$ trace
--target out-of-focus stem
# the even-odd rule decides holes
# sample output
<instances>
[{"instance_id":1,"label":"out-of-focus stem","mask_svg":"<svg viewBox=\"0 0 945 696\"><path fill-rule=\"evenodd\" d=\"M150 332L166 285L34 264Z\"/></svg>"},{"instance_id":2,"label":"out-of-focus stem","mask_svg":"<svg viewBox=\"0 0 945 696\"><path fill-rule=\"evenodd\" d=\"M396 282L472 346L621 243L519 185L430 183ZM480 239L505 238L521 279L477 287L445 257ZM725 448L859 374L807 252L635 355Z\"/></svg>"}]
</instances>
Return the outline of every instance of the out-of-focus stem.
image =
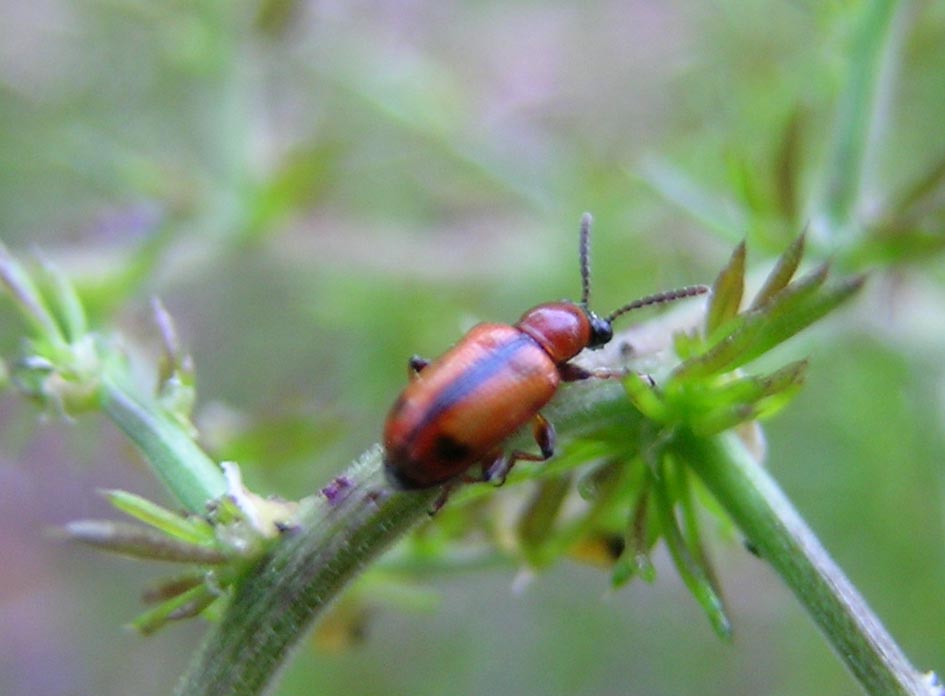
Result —
<instances>
[{"instance_id":1,"label":"out-of-focus stem","mask_svg":"<svg viewBox=\"0 0 945 696\"><path fill-rule=\"evenodd\" d=\"M673 443L765 560L771 564L809 612L837 653L868 693L886 696L927 696L937 693L926 680L909 662L896 643L773 480L733 433L707 438L682 431Z\"/></svg>"}]
</instances>

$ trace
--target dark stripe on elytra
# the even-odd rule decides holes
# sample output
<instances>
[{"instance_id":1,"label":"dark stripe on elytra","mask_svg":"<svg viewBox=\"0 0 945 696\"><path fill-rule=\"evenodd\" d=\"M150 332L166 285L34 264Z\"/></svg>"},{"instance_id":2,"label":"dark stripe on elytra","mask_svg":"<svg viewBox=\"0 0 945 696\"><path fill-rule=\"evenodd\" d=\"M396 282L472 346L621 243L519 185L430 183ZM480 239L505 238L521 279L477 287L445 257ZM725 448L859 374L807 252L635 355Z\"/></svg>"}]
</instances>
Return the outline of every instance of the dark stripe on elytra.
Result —
<instances>
[{"instance_id":1,"label":"dark stripe on elytra","mask_svg":"<svg viewBox=\"0 0 945 696\"><path fill-rule=\"evenodd\" d=\"M522 333L469 366L460 377L439 393L422 419L411 431L405 439L408 448L412 447L418 435L444 412L472 394L495 375L519 352L529 347L538 347L537 343L527 334Z\"/></svg>"}]
</instances>

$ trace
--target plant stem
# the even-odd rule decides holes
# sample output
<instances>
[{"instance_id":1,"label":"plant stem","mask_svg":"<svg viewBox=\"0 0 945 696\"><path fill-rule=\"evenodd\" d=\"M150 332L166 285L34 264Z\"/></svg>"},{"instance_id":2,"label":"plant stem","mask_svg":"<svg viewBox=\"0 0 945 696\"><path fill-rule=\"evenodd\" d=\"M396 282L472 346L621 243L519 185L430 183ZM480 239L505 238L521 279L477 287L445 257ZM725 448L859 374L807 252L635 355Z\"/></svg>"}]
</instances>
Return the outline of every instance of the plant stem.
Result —
<instances>
[{"instance_id":1,"label":"plant stem","mask_svg":"<svg viewBox=\"0 0 945 696\"><path fill-rule=\"evenodd\" d=\"M181 696L248 696L262 693L294 645L317 614L326 606L368 562L423 518L439 494L439 489L408 493L391 491L382 474L380 447L375 447L321 492L312 505L267 557L254 567L241 582L221 622L213 628L175 692Z\"/></svg>"},{"instance_id":2,"label":"plant stem","mask_svg":"<svg viewBox=\"0 0 945 696\"><path fill-rule=\"evenodd\" d=\"M380 447L373 447L324 490L274 548L241 582L221 622L214 626L176 690L179 696L258 696L264 690L312 621L372 559L424 518L440 491L393 492L383 479ZM801 600L851 671L869 693L887 696L926 696L935 693L910 663L769 476L733 434L703 439L683 430L672 445L704 481L747 536ZM629 406L619 385L573 385L548 411L564 432L589 434L593 430L619 428L625 435L641 423L640 414ZM466 488L451 503L460 503Z\"/></svg>"},{"instance_id":3,"label":"plant stem","mask_svg":"<svg viewBox=\"0 0 945 696\"><path fill-rule=\"evenodd\" d=\"M870 146L870 130L880 105L877 98L886 50L899 2L895 0L870 0L864 7L851 41L849 62L836 111L836 118L828 149L828 156L825 168L826 177L823 183L824 198L815 218L815 230L841 244L851 242L851 230L849 226L855 219L863 179L864 167L867 163Z\"/></svg>"},{"instance_id":4,"label":"plant stem","mask_svg":"<svg viewBox=\"0 0 945 696\"><path fill-rule=\"evenodd\" d=\"M737 437L729 433L707 439L683 431L673 443L735 521L763 558L771 564L812 616L836 651L867 693L888 696L914 696L935 693L922 675L913 667L839 567L835 563L764 468L756 462Z\"/></svg>"},{"instance_id":5,"label":"plant stem","mask_svg":"<svg viewBox=\"0 0 945 696\"><path fill-rule=\"evenodd\" d=\"M221 621L213 626L175 692L180 696L256 696L264 691L293 647L320 612L330 603L365 566L426 516L441 492L439 488L399 493L391 489L382 472L382 449L377 445L366 452L316 496L313 504L298 517L296 526L281 538L267 557L260 560L237 585L236 592ZM616 427L625 435L643 420L638 411L629 408L622 388L619 384L575 385L568 389L566 398L558 399L544 412L572 434L589 428ZM459 490L449 504L457 504L482 485ZM526 441L514 438L509 445L515 446ZM517 479L517 472L513 471L507 485Z\"/></svg>"}]
</instances>

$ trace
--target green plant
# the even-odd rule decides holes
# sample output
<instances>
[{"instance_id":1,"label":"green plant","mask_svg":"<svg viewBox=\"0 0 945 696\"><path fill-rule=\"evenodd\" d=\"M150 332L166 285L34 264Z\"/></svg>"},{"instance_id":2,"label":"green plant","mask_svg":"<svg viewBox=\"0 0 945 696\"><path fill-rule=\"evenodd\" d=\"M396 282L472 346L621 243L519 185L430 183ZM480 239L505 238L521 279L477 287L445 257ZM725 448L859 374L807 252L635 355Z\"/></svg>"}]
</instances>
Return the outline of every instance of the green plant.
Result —
<instances>
[{"instance_id":1,"label":"green plant","mask_svg":"<svg viewBox=\"0 0 945 696\"><path fill-rule=\"evenodd\" d=\"M624 384L577 385L561 395L551 414L565 441L562 454L546 466L520 466L500 496L483 485L459 490L448 507L390 556L369 565L374 588L436 568L459 570L495 563L541 569L564 557L603 558L615 585L654 577L649 552L662 541L719 635L729 636L731 625L706 548L706 519L740 531L753 549L785 577L864 685L874 693L925 693L935 688L912 670L759 465L758 424L796 395L809 366L802 360L779 365L771 349L855 292L859 277L828 284L824 265L793 281L805 242L790 240L807 225L807 255L850 274L870 270L875 282L924 270L934 279L945 241L940 194L945 161L934 151L901 157L906 185L893 186L868 166L886 140L876 137L877 114L889 109L891 97L879 80L903 53L901 4L879 0L821 10L858 20L836 79L841 92L832 129L821 132L805 105L792 103L763 158L732 136L725 193L708 189L690 169L657 157L627 171L727 240L750 239L754 260L787 247L768 282L749 304L742 300L744 276L757 274L740 246L716 284L714 298L700 330L690 325L674 339L674 351L640 368L656 378L656 390L631 376ZM191 251L211 239L229 252L266 241L286 218L312 204L338 172L339 151L365 134L360 130L302 144L262 177L243 162L248 136L236 43L226 30L233 18L220 6L189 16L193 50L173 57L197 76L221 75L220 124L209 166L179 181L128 157L140 187L165 202L170 213L153 235L100 284L75 292L64 275L47 267L27 268L7 253L2 260L5 282L31 328L27 345L2 377L56 415L101 410L137 443L185 516L126 493L110 492L109 499L139 523L84 521L66 526L67 536L115 551L184 564L183 569L148 593L157 605L134 622L144 632L196 614L218 619L181 692L226 688L221 675L239 682L237 694L260 690L311 618L386 544L424 520L433 493L387 497L378 474L378 450L372 447L349 469L334 475L320 494L293 505L260 499L242 487L236 467L224 468L195 444L189 411L194 400L193 365L179 347L169 318L158 305L154 312L164 345L161 365L126 357L109 312L140 289L169 252ZM561 208L606 200L623 212L626 178L574 166L594 157L581 152L549 172L574 171L560 189L579 191L561 203L562 191L469 136L450 101L465 85L436 81L438 64L431 56L414 55L389 82L379 81L373 63L345 59L340 70L319 61L315 70L352 104L384 125L386 137L419 142L436 164L447 161L469 181L470 196L484 188L557 222ZM507 524L498 524L492 502L522 493L526 509ZM650 323L639 330L668 342L677 325ZM471 559L453 552L471 538L488 540ZM211 234L187 239L191 227ZM220 182L201 193L203 179Z\"/></svg>"},{"instance_id":2,"label":"green plant","mask_svg":"<svg viewBox=\"0 0 945 696\"><path fill-rule=\"evenodd\" d=\"M619 586L638 574L650 577L649 552L660 539L667 544L680 574L722 638L732 631L703 543L697 501L712 493L722 516L731 516L756 552L771 563L807 607L861 682L873 693L920 693L924 678L912 668L765 473L751 448L750 429L739 435L731 430L777 411L799 387L807 364L802 360L758 376L745 373L743 367L831 311L860 287L861 278L827 284L826 266L793 281L805 243L800 237L783 255L752 302L743 310L745 247L740 244L715 283L703 325L675 335L675 350L684 360L657 378L658 388L631 372L620 389L605 383L576 386L558 398L550 414L570 440L566 453L547 466L519 466L510 477L509 487L534 479L530 500L517 524L515 556L535 567L543 567L577 547L614 539L613 582ZM83 520L66 526L68 537L123 554L185 563L187 570L163 583L151 595L160 604L134 622L141 631L151 632L169 621L212 611L221 615L178 691L183 694L250 694L262 692L307 626L368 562L424 518L439 491L396 492L383 481L380 448L372 448L313 497L294 505L262 500L243 488L234 465L224 465L228 477L193 443L188 411L193 400L191 360L181 354L170 319L158 303L154 313L165 343L156 395L141 387L115 342L88 327L81 304L66 278L47 266L32 274L5 251L0 259L0 275L33 331L11 376L23 392L67 415L98 407L138 445L157 474L190 513L182 517L125 492L108 493L112 504L148 526ZM413 546L414 563L447 552L449 540ZM453 503L462 513L487 491L478 485L460 492ZM455 537L467 534L480 523L473 517L452 525ZM580 513L565 513L564 500L574 494L583 500Z\"/></svg>"}]
</instances>

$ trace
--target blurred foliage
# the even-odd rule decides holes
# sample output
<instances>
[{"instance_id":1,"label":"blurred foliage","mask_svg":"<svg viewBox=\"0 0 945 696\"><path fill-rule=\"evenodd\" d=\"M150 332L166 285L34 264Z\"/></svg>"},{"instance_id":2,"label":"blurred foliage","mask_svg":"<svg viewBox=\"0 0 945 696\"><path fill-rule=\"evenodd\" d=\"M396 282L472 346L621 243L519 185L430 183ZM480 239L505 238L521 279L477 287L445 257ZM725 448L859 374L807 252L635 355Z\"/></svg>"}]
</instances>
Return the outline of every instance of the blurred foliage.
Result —
<instances>
[{"instance_id":1,"label":"blurred foliage","mask_svg":"<svg viewBox=\"0 0 945 696\"><path fill-rule=\"evenodd\" d=\"M93 323L115 319L140 351L154 344L147 299L162 297L197 365L196 423L213 454L240 462L251 488L296 498L314 490L376 437L389 401L404 382L406 356L438 353L478 318L512 320L531 303L577 294L573 229L582 210L596 213L595 304L605 308L657 289L711 278L733 244L746 238L753 252L749 278L809 225L809 257L872 273L858 311L792 344L779 358L811 357L808 384L767 430L771 469L919 667L942 667L945 565L942 518L945 177L945 7L935 2L668 3L384 3L59 1L5 3L0 30L0 236L11 249L37 247L76 280ZM350 652L297 659L279 693L296 693L316 682L325 693L440 693L445 679L459 691L507 693L856 693L856 688L775 579L738 548L716 551L736 629L734 648L719 647L672 584L638 585L602 603L608 576L574 567L544 575L523 594L510 597L508 568L432 578L444 597L436 615L379 613L362 626L371 639ZM0 693L159 694L187 661L197 628L136 646L115 628L136 610L128 567L48 546L43 528L100 512L91 489L119 487L160 496L111 431L83 418L70 431L34 425L35 412L5 398L0 405L0 549L9 560L0 576ZM844 235L833 238L824 202L848 141L861 143L839 199ZM1 354L15 353L12 313L0 307ZM886 13L894 13L889 38L859 39ZM408 591L386 601L415 605Z\"/></svg>"}]
</instances>

